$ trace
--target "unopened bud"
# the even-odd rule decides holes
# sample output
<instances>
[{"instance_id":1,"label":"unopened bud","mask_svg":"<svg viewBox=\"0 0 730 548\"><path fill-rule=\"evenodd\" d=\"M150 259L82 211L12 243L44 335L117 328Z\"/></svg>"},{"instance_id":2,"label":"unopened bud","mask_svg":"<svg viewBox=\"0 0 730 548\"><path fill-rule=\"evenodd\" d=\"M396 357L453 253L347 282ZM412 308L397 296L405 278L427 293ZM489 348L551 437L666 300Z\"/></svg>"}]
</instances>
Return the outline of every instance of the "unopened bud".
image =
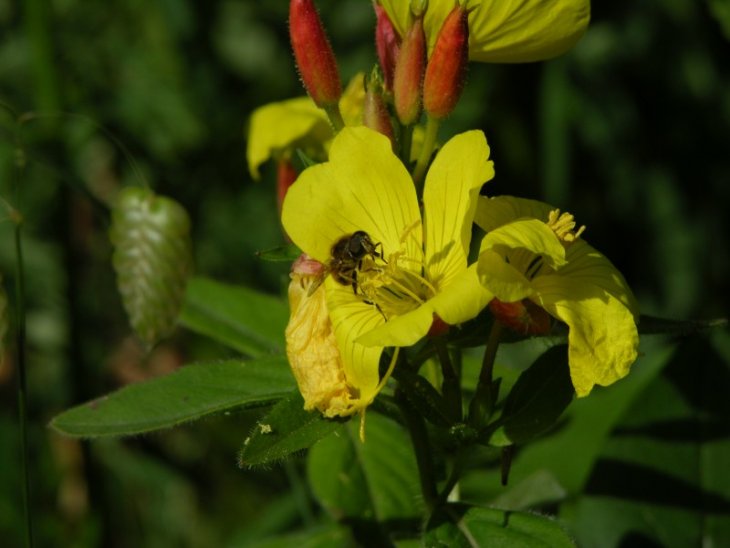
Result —
<instances>
[{"instance_id":1,"label":"unopened bud","mask_svg":"<svg viewBox=\"0 0 730 548\"><path fill-rule=\"evenodd\" d=\"M392 147L395 148L395 139L390 115L387 109L383 95L383 82L381 73L376 67L371 74L366 84L366 91L363 110L363 124L368 127L386 136L391 142Z\"/></svg>"},{"instance_id":2,"label":"unopened bud","mask_svg":"<svg viewBox=\"0 0 730 548\"><path fill-rule=\"evenodd\" d=\"M277 195L277 203L279 214L281 214L284 199L288 190L295 181L297 177L297 173L292 164L288 159L283 159L278 161L277 166L277 185L276 189Z\"/></svg>"},{"instance_id":3,"label":"unopened bud","mask_svg":"<svg viewBox=\"0 0 730 548\"><path fill-rule=\"evenodd\" d=\"M468 16L469 11L458 5L452 10L443 23L427 65L424 81L424 93L423 100L424 108L430 117L437 119L443 118L452 112L461 94L464 85L468 60L468 43L469 39Z\"/></svg>"},{"instance_id":4,"label":"unopened bud","mask_svg":"<svg viewBox=\"0 0 730 548\"><path fill-rule=\"evenodd\" d=\"M289 22L290 38L298 70L306 90L317 106L324 108L336 104L342 93L341 84L334 54L312 0L291 0L290 5Z\"/></svg>"},{"instance_id":5,"label":"unopened bud","mask_svg":"<svg viewBox=\"0 0 730 548\"><path fill-rule=\"evenodd\" d=\"M426 58L426 44L422 18L418 17L414 20L413 24L407 33L401 45L396 64L393 87L395 108L400 122L405 125L415 124L421 113L421 99L423 78Z\"/></svg>"},{"instance_id":6,"label":"unopened bud","mask_svg":"<svg viewBox=\"0 0 730 548\"><path fill-rule=\"evenodd\" d=\"M500 301L495 298L489 303L489 307L496 320L503 325L516 332L523 335L543 335L549 333L551 326L551 318L547 312L531 301L526 299L522 301L508 303Z\"/></svg>"},{"instance_id":7,"label":"unopened bud","mask_svg":"<svg viewBox=\"0 0 730 548\"><path fill-rule=\"evenodd\" d=\"M375 39L377 52L384 79L385 90L389 92L393 90L393 84L396 62L400 48L401 40L387 13L383 7L376 3L374 7L376 15L376 28Z\"/></svg>"}]
</instances>

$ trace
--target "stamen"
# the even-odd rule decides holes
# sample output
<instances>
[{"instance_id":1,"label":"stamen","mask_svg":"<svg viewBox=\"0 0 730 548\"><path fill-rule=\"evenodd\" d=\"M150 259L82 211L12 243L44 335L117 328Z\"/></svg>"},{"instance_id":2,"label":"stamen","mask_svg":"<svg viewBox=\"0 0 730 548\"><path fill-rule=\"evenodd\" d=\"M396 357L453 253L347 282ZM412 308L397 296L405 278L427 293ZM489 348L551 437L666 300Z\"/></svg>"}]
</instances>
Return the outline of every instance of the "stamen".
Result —
<instances>
[{"instance_id":1,"label":"stamen","mask_svg":"<svg viewBox=\"0 0 730 548\"><path fill-rule=\"evenodd\" d=\"M583 225L576 231L574 231L576 223L572 214L566 212L561 214L559 209L556 209L549 212L547 225L553 230L560 240L566 243L571 243L578 239L585 230L587 228Z\"/></svg>"}]
</instances>

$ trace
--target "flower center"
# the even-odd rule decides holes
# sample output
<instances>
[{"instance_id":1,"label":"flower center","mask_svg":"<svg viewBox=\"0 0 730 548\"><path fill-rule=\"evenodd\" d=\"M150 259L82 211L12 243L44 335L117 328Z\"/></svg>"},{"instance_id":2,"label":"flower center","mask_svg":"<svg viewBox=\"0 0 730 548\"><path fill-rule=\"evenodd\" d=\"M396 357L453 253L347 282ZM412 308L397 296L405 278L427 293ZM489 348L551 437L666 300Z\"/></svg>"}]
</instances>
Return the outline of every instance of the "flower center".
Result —
<instances>
[{"instance_id":1,"label":"flower center","mask_svg":"<svg viewBox=\"0 0 730 548\"><path fill-rule=\"evenodd\" d=\"M403 244L414 228L420 228L420 222L413 226L406 229L401 239L401 249L391 253L385 258L374 256L369 256L364 259L357 275L357 292L363 301L376 307L386 319L401 315L413 310L435 295L435 288L423 274L423 266L422 259L416 259L407 255Z\"/></svg>"},{"instance_id":2,"label":"flower center","mask_svg":"<svg viewBox=\"0 0 730 548\"><path fill-rule=\"evenodd\" d=\"M566 212L561 214L559 209L556 209L549 212L547 224L555 233L558 238L564 243L569 244L577 240L586 228L583 224L577 231L574 231L576 223L572 214Z\"/></svg>"}]
</instances>

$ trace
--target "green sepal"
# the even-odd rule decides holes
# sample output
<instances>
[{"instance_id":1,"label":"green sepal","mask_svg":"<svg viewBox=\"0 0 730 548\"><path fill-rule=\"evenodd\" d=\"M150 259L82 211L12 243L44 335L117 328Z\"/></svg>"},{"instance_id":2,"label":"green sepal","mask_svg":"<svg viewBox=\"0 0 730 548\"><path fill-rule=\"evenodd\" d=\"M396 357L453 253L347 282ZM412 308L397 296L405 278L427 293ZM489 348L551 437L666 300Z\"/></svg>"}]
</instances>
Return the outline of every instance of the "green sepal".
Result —
<instances>
[{"instance_id":1,"label":"green sepal","mask_svg":"<svg viewBox=\"0 0 730 548\"><path fill-rule=\"evenodd\" d=\"M292 262L298 258L302 253L302 252L294 243L263 250L257 251L256 256L263 261L274 262Z\"/></svg>"},{"instance_id":2,"label":"green sepal","mask_svg":"<svg viewBox=\"0 0 730 548\"><path fill-rule=\"evenodd\" d=\"M298 390L292 392L279 402L263 417L258 422L245 440L239 455L239 466L250 467L279 461L292 454L308 448L319 440L341 428L344 420L340 419L326 419L317 411L305 411L302 397Z\"/></svg>"},{"instance_id":3,"label":"green sepal","mask_svg":"<svg viewBox=\"0 0 730 548\"><path fill-rule=\"evenodd\" d=\"M435 513L429 521L423 545L427 547L460 548L470 548L474 546L498 546L502 548L571 548L577 546L573 540L558 522L550 518L535 514L509 511L458 504L448 504Z\"/></svg>"},{"instance_id":4,"label":"green sepal","mask_svg":"<svg viewBox=\"0 0 730 548\"><path fill-rule=\"evenodd\" d=\"M495 429L488 438L489 445L502 446L525 443L540 435L553 426L567 406L571 403L574 393L569 371L567 346L559 345L551 348L540 356L527 370L522 373L506 398L500 419L493 424Z\"/></svg>"},{"instance_id":5,"label":"green sepal","mask_svg":"<svg viewBox=\"0 0 730 548\"><path fill-rule=\"evenodd\" d=\"M280 356L248 362L237 360L219 362L190 364L173 373L141 383L130 385L110 394L68 410L55 417L49 425L55 430L70 436L87 438L105 436L134 435L171 427L213 414L236 409L257 407L272 404L288 394L295 384L285 359Z\"/></svg>"},{"instance_id":6,"label":"green sepal","mask_svg":"<svg viewBox=\"0 0 730 548\"><path fill-rule=\"evenodd\" d=\"M155 195L150 189L130 188L120 191L113 209L110 238L114 248L113 263L117 276L117 285L133 329L146 344L153 345L172 330L183 302L186 283L192 269L192 258L189 217L183 207L171 199Z\"/></svg>"}]
</instances>

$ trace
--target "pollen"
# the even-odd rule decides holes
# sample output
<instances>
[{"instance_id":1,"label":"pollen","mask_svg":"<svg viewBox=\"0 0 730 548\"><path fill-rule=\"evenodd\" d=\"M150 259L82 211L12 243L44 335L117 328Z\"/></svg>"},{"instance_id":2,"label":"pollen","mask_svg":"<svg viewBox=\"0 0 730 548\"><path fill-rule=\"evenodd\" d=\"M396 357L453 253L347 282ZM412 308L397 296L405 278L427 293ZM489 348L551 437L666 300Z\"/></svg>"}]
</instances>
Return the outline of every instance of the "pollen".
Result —
<instances>
[{"instance_id":1,"label":"pollen","mask_svg":"<svg viewBox=\"0 0 730 548\"><path fill-rule=\"evenodd\" d=\"M576 223L572 214L566 212L561 214L560 209L556 209L549 212L547 225L552 229L561 241L570 244L579 238L586 228L585 226L580 226L579 230L575 230Z\"/></svg>"}]
</instances>

